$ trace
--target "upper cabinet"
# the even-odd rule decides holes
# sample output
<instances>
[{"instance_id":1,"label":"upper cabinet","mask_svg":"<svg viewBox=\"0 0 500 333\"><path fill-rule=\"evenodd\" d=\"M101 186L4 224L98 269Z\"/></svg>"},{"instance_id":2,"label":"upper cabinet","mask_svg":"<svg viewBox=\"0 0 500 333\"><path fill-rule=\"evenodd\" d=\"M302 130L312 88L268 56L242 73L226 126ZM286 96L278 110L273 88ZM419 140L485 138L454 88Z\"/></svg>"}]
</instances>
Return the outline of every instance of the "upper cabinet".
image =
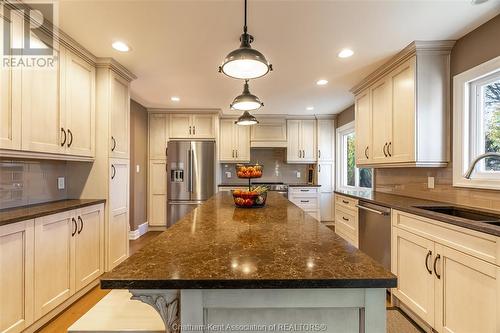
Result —
<instances>
[{"instance_id":1,"label":"upper cabinet","mask_svg":"<svg viewBox=\"0 0 500 333\"><path fill-rule=\"evenodd\" d=\"M113 72L111 72L110 89L111 98L110 113L110 131L111 157L120 158L129 158L129 147L130 143L129 139L130 133L130 106L129 81L125 79Z\"/></svg>"},{"instance_id":2,"label":"upper cabinet","mask_svg":"<svg viewBox=\"0 0 500 333\"><path fill-rule=\"evenodd\" d=\"M270 119L262 118L258 124L251 126L251 147L287 147L287 124L285 118L268 118Z\"/></svg>"},{"instance_id":3,"label":"upper cabinet","mask_svg":"<svg viewBox=\"0 0 500 333\"><path fill-rule=\"evenodd\" d=\"M317 130L318 146L317 153L318 161L323 162L332 162L334 159L334 136L335 131L334 126L334 119L317 119Z\"/></svg>"},{"instance_id":4,"label":"upper cabinet","mask_svg":"<svg viewBox=\"0 0 500 333\"><path fill-rule=\"evenodd\" d=\"M168 116L165 114L149 114L149 126L148 130L149 134L149 159L154 159L165 160L167 157L167 144L168 140L167 127L167 122Z\"/></svg>"},{"instance_id":5,"label":"upper cabinet","mask_svg":"<svg viewBox=\"0 0 500 333\"><path fill-rule=\"evenodd\" d=\"M445 166L449 159L448 142L449 96L449 69L450 53L455 41L437 41L427 42L415 41L384 65L351 90L355 95L356 153L356 163L363 166L370 165L376 167L396 167L401 166L434 167Z\"/></svg>"},{"instance_id":6,"label":"upper cabinet","mask_svg":"<svg viewBox=\"0 0 500 333\"><path fill-rule=\"evenodd\" d=\"M317 151L316 136L316 120L287 120L287 163L315 163L317 159L316 149Z\"/></svg>"},{"instance_id":7,"label":"upper cabinet","mask_svg":"<svg viewBox=\"0 0 500 333\"><path fill-rule=\"evenodd\" d=\"M234 119L222 119L220 122L219 156L220 162L250 162L250 126L244 126L236 125Z\"/></svg>"},{"instance_id":8,"label":"upper cabinet","mask_svg":"<svg viewBox=\"0 0 500 333\"><path fill-rule=\"evenodd\" d=\"M217 117L211 114L207 115L193 114L171 114L170 116L169 129L170 139L215 139L216 133L216 121Z\"/></svg>"}]
</instances>

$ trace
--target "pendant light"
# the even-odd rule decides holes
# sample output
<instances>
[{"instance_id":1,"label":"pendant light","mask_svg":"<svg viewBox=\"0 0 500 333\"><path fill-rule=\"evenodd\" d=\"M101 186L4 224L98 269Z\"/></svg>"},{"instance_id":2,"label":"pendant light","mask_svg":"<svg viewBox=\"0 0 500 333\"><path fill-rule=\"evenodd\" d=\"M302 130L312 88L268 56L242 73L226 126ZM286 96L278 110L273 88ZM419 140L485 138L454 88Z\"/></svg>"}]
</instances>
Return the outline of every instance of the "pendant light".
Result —
<instances>
[{"instance_id":1,"label":"pendant light","mask_svg":"<svg viewBox=\"0 0 500 333\"><path fill-rule=\"evenodd\" d=\"M241 111L245 111L256 110L265 104L260 101L258 97L250 93L249 89L248 80L245 80L244 88L242 94L241 94L234 98L233 102L230 104L230 108Z\"/></svg>"},{"instance_id":2,"label":"pendant light","mask_svg":"<svg viewBox=\"0 0 500 333\"><path fill-rule=\"evenodd\" d=\"M237 119L239 120L235 121L235 124L239 125L246 126L254 125L259 123L257 119L247 111L246 111Z\"/></svg>"},{"instance_id":3,"label":"pendant light","mask_svg":"<svg viewBox=\"0 0 500 333\"><path fill-rule=\"evenodd\" d=\"M247 0L244 0L244 24L243 33L240 38L241 43L239 48L229 53L224 60L223 65L219 67L219 71L230 77L240 79L254 79L265 75L272 70L272 65L268 63L268 62L263 54L256 50L251 48L251 44L254 40L253 36L247 33Z\"/></svg>"}]
</instances>

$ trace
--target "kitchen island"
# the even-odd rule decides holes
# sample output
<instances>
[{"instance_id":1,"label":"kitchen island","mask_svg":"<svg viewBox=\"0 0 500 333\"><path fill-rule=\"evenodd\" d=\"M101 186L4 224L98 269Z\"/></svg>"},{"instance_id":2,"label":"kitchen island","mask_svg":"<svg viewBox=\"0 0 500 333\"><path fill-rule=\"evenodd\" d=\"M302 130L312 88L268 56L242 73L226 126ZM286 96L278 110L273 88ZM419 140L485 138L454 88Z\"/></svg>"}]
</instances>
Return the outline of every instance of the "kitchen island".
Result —
<instances>
[{"instance_id":1,"label":"kitchen island","mask_svg":"<svg viewBox=\"0 0 500 333\"><path fill-rule=\"evenodd\" d=\"M235 208L231 194L220 192L186 216L102 278L100 286L104 289L129 289L136 299L151 305L160 313L168 332L196 332L203 331L244 332L273 331L376 332L385 333L385 308L386 288L396 287L396 277L366 255L352 246L278 193L269 192L265 208L246 209Z\"/></svg>"}]
</instances>

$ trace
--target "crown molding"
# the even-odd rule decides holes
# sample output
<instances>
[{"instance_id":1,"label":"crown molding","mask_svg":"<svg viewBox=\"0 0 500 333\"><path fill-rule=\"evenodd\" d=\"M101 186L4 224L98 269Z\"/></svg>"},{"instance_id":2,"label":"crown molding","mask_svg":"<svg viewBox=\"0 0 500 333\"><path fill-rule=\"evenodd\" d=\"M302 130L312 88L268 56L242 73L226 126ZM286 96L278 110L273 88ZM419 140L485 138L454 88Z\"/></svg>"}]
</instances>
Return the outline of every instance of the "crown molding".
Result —
<instances>
[{"instance_id":1,"label":"crown molding","mask_svg":"<svg viewBox=\"0 0 500 333\"><path fill-rule=\"evenodd\" d=\"M137 76L130 71L124 66L114 59L109 57L105 57L107 58L97 58L96 61L96 68L107 68L112 70L126 80L130 82L137 78Z\"/></svg>"},{"instance_id":2,"label":"crown molding","mask_svg":"<svg viewBox=\"0 0 500 333\"><path fill-rule=\"evenodd\" d=\"M200 114L213 114L222 115L221 109L215 108L147 108L147 112L150 113L155 113L176 114L191 114L195 113Z\"/></svg>"},{"instance_id":3,"label":"crown molding","mask_svg":"<svg viewBox=\"0 0 500 333\"><path fill-rule=\"evenodd\" d=\"M365 89L409 59L414 56L417 56L417 62L419 56L424 55L440 54L449 55L456 41L452 40L441 40L437 41L415 41L411 43L380 67L362 80L362 81L349 90L355 95Z\"/></svg>"}]
</instances>

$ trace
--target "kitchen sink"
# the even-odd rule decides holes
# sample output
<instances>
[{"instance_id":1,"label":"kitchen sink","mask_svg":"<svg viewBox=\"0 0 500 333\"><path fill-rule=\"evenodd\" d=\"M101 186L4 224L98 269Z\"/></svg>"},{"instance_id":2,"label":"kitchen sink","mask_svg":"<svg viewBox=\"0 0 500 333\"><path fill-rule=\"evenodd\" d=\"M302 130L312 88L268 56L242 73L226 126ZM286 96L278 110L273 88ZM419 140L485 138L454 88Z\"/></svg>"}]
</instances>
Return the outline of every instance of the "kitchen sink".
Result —
<instances>
[{"instance_id":1,"label":"kitchen sink","mask_svg":"<svg viewBox=\"0 0 500 333\"><path fill-rule=\"evenodd\" d=\"M470 220L479 221L490 224L495 225L500 225L500 216L492 215L482 212L464 208L452 206L414 206L417 208L434 212L446 215L453 216L461 218Z\"/></svg>"}]
</instances>

